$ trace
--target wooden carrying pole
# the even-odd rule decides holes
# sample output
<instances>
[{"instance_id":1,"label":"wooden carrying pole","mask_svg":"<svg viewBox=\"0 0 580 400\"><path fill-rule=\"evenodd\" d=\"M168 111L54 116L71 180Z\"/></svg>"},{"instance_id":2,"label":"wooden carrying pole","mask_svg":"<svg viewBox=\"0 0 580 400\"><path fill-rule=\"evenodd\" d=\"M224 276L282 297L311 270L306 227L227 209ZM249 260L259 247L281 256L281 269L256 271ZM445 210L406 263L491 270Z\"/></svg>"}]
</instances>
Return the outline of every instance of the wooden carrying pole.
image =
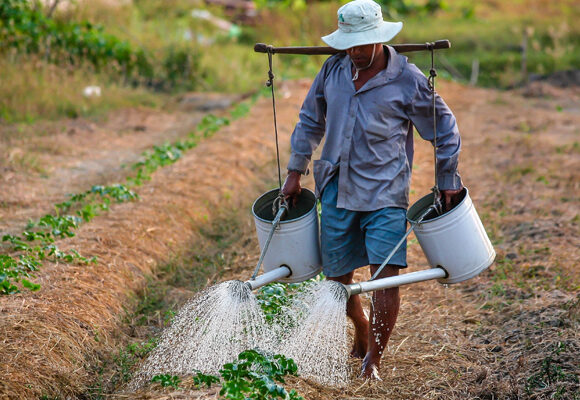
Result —
<instances>
[{"instance_id":1,"label":"wooden carrying pole","mask_svg":"<svg viewBox=\"0 0 580 400\"><path fill-rule=\"evenodd\" d=\"M306 47L276 47L262 43L256 43L254 47L254 52L266 53L270 52L273 54L293 54L316 55L332 55L346 51L344 50L340 50L329 47L318 46ZM451 47L451 44L449 40L439 40L431 43L417 44L400 44L390 45L399 53L411 52L418 51L424 51L434 49L447 49Z\"/></svg>"}]
</instances>

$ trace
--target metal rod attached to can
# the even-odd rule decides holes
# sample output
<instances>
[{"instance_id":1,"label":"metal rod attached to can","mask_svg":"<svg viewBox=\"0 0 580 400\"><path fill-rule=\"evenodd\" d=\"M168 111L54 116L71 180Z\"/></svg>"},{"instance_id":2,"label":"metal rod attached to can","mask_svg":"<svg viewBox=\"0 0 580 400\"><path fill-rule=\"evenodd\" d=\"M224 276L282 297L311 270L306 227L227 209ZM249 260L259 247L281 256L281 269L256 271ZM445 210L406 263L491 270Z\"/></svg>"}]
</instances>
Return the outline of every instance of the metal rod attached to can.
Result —
<instances>
[{"instance_id":1,"label":"metal rod attached to can","mask_svg":"<svg viewBox=\"0 0 580 400\"><path fill-rule=\"evenodd\" d=\"M410 234L414 229L416 225L422 222L422 221L431 210L435 210L435 207L432 205L425 210L416 221L411 222L411 226L400 240L396 245L391 252L370 279L371 281L376 279L380 273L388 263L396 252L405 241Z\"/></svg>"}]
</instances>

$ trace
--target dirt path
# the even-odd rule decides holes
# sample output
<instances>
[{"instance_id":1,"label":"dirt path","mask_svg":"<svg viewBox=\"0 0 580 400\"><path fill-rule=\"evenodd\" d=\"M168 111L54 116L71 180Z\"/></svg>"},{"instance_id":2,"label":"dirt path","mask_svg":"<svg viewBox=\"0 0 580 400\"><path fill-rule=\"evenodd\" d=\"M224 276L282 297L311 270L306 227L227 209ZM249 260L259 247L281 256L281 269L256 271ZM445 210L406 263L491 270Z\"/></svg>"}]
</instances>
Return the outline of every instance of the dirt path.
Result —
<instances>
[{"instance_id":1,"label":"dirt path","mask_svg":"<svg viewBox=\"0 0 580 400\"><path fill-rule=\"evenodd\" d=\"M289 381L306 399L443 398L547 398L557 392L565 399L579 389L577 356L580 351L578 332L580 239L580 98L578 90L558 90L541 85L526 93L500 92L442 83L439 90L457 115L464 145L459 170L499 254L494 268L469 282L447 288L432 282L403 287L401 314L384 359L382 382L370 383L356 379L357 361L352 361L354 382L345 389L332 389L299 379ZM81 227L77 236L60 244L98 257L98 264L87 266L48 264L39 273L42 290L0 298L0 391L6 398L37 398L44 394L73 396L84 393L103 354L112 354L126 339L127 331L119 317L133 295L145 285L147 274L199 239L202 228L228 211L248 215L247 205L275 179L273 159L274 150L270 103L264 98L254 106L249 116L228 126L190 152L176 164L156 172L152 181L139 189L140 202L116 205L110 212ZM132 133L125 135L99 124L92 128L100 140L89 141L89 129L61 160L58 155L42 163L54 173L60 168L93 163L95 174L87 176L80 167L77 177L58 182L42 177L42 171L31 173L31 167L3 174L2 227L12 227L45 209L64 195L54 184L73 189L123 176L118 166L164 136L138 127L145 116L137 112L126 125ZM285 163L288 139L308 86L307 82L291 82L278 91L279 128ZM222 273L223 278L246 277L259 256L249 214L235 244L235 264ZM417 141L412 201L427 193L432 184L432 151L428 143ZM147 126L159 126L158 132L179 131L183 115L149 115ZM183 392L139 393L139 398L214 398L214 393ZM106 143L109 157L117 150L128 154L113 157L116 162L101 164L98 156L88 159L92 145ZM411 241L409 252L411 271L427 266L419 246ZM65 133L48 140L57 149L70 140ZM529 97L542 91L550 97Z\"/></svg>"}]
</instances>

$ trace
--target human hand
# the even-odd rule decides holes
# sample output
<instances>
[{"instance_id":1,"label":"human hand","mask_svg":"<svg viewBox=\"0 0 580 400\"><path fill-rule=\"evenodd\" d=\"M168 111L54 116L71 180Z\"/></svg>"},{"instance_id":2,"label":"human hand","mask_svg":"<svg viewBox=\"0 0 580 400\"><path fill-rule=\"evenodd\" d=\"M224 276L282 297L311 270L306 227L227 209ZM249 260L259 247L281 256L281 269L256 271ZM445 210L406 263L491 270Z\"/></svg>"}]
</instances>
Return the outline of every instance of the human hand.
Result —
<instances>
[{"instance_id":1,"label":"human hand","mask_svg":"<svg viewBox=\"0 0 580 400\"><path fill-rule=\"evenodd\" d=\"M301 175L298 171L289 171L288 175L282 188L282 193L287 203L290 199L292 201L288 203L292 205L292 206L296 206L298 199L299 194L300 195L301 191L301 187L300 183Z\"/></svg>"},{"instance_id":2,"label":"human hand","mask_svg":"<svg viewBox=\"0 0 580 400\"><path fill-rule=\"evenodd\" d=\"M461 194L463 190L463 186L459 189L455 190L441 190L441 197L443 204L444 212L452 210L462 199Z\"/></svg>"}]
</instances>

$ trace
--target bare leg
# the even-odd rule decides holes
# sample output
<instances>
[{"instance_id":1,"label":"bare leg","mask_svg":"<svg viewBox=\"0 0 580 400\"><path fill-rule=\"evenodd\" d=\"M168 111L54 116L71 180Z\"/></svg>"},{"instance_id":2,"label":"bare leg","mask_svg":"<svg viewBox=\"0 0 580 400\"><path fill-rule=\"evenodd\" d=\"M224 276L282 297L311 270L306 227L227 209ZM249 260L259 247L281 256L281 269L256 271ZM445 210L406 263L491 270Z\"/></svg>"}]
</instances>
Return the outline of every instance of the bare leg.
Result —
<instances>
[{"instance_id":1,"label":"bare leg","mask_svg":"<svg viewBox=\"0 0 580 400\"><path fill-rule=\"evenodd\" d=\"M361 376L365 378L379 379L378 372L380 365L381 357L395 325L399 310L400 303L399 292L399 287L374 291L372 297L370 330L368 340L368 350L363 360ZM396 266L386 265L378 278L381 278L398 275L400 269ZM371 265L371 274L375 273L379 266L377 265Z\"/></svg>"},{"instance_id":2,"label":"bare leg","mask_svg":"<svg viewBox=\"0 0 580 400\"><path fill-rule=\"evenodd\" d=\"M355 330L355 336L352 350L351 351L351 356L362 359L367 353L369 338L369 322L364 313L359 295L352 295L347 302L347 315L353 322ZM343 284L348 284L353 283L353 279L354 271L348 274L336 277L327 277L327 279L339 282Z\"/></svg>"}]
</instances>

